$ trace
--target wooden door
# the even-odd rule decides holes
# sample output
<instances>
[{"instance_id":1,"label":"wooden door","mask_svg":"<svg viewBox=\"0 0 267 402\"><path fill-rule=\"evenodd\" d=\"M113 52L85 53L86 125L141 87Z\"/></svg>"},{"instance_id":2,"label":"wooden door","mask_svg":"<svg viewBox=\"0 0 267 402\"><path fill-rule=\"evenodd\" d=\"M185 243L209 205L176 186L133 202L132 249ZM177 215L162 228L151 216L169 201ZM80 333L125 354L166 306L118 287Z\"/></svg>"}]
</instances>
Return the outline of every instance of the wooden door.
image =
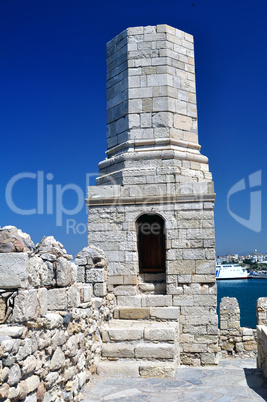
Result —
<instances>
[{"instance_id":1,"label":"wooden door","mask_svg":"<svg viewBox=\"0 0 267 402\"><path fill-rule=\"evenodd\" d=\"M164 221L159 215L151 214L145 214L138 218L137 223L138 248L139 258L139 267L140 273L151 273L155 272L156 273L165 272L166 259L165 238L165 226Z\"/></svg>"}]
</instances>

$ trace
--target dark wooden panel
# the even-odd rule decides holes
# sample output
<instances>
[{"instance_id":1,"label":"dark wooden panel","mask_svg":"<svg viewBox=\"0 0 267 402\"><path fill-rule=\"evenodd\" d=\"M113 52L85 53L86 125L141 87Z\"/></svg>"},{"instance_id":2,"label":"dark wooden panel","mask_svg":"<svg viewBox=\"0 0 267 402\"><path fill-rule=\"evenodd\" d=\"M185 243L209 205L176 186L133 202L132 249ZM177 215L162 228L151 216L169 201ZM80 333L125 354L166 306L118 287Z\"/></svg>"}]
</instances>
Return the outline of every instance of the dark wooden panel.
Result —
<instances>
[{"instance_id":1,"label":"dark wooden panel","mask_svg":"<svg viewBox=\"0 0 267 402\"><path fill-rule=\"evenodd\" d=\"M139 256L139 265L140 273L150 272L151 273L165 272L166 260L165 235L165 224L163 219L159 215L151 214L143 214L137 221L138 250Z\"/></svg>"}]
</instances>

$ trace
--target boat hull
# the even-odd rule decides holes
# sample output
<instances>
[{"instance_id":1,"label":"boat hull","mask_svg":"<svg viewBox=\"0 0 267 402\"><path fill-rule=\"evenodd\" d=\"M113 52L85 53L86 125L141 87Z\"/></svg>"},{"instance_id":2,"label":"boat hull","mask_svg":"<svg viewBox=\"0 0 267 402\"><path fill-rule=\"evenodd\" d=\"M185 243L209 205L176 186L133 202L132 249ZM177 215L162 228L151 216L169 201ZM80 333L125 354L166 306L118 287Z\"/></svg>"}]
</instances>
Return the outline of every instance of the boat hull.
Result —
<instances>
[{"instance_id":1,"label":"boat hull","mask_svg":"<svg viewBox=\"0 0 267 402\"><path fill-rule=\"evenodd\" d=\"M245 279L251 279L250 277L246 276L242 277L229 277L231 278L227 277L219 277L221 278L216 277L216 280L230 280Z\"/></svg>"},{"instance_id":2,"label":"boat hull","mask_svg":"<svg viewBox=\"0 0 267 402\"><path fill-rule=\"evenodd\" d=\"M248 279L249 275L246 269L242 267L237 264L217 264L216 267L216 280L231 280L244 279Z\"/></svg>"}]
</instances>

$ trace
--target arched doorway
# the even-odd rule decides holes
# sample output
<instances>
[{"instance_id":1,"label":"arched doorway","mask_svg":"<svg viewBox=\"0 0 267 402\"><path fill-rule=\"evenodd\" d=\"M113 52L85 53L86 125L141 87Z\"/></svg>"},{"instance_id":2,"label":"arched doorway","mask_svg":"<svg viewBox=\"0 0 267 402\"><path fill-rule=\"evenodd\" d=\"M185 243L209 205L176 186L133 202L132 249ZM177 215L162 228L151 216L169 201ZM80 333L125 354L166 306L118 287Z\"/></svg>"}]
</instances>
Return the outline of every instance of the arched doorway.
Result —
<instances>
[{"instance_id":1,"label":"arched doorway","mask_svg":"<svg viewBox=\"0 0 267 402\"><path fill-rule=\"evenodd\" d=\"M139 266L139 274L150 273L165 273L166 269L166 256L165 233L165 223L164 219L160 216L156 214L143 214L137 219L136 224L137 236L138 244Z\"/></svg>"}]
</instances>

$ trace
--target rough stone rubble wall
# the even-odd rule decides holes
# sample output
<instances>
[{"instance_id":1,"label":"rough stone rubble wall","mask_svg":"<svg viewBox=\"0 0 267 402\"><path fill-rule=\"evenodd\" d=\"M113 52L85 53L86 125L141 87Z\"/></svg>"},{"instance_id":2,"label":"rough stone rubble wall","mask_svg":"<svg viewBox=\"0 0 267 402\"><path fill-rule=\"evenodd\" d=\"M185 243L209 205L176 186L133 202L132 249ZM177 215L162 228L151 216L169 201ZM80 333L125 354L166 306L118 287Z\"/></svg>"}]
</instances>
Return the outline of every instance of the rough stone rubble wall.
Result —
<instances>
[{"instance_id":1,"label":"rough stone rubble wall","mask_svg":"<svg viewBox=\"0 0 267 402\"><path fill-rule=\"evenodd\" d=\"M248 328L240 326L240 311L238 302L236 298L224 297L221 301L219 311L219 347L221 358L232 357L240 357L242 358L255 357L257 353L257 333L256 329ZM259 323L260 318L259 314L258 303L257 304L257 323Z\"/></svg>"},{"instance_id":2,"label":"rough stone rubble wall","mask_svg":"<svg viewBox=\"0 0 267 402\"><path fill-rule=\"evenodd\" d=\"M258 346L257 367L263 370L264 375L267 379L267 298L259 298L257 302L257 330Z\"/></svg>"},{"instance_id":3,"label":"rough stone rubble wall","mask_svg":"<svg viewBox=\"0 0 267 402\"><path fill-rule=\"evenodd\" d=\"M258 368L262 369L264 375L267 379L267 327L264 325L258 325L257 328L258 347L257 366Z\"/></svg>"},{"instance_id":4,"label":"rough stone rubble wall","mask_svg":"<svg viewBox=\"0 0 267 402\"><path fill-rule=\"evenodd\" d=\"M258 368L262 369L267 378L267 298L262 297L257 300L256 307L256 317L257 327L256 329L243 327L240 326L240 311L238 302L236 298L224 297L221 301L219 311L219 347L220 357L225 358L231 356L245 358L257 356L257 360Z\"/></svg>"},{"instance_id":5,"label":"rough stone rubble wall","mask_svg":"<svg viewBox=\"0 0 267 402\"><path fill-rule=\"evenodd\" d=\"M80 400L80 391L85 382L89 380L96 367L101 353L102 345L100 330L103 321L112 317L112 295L107 297L106 292L107 262L102 252L94 248L85 248L77 255L76 264L70 262L71 256L68 256L60 243L55 241L52 237L45 238L34 252L0 254L0 308L2 325L0 325L0 398L7 400L47 401ZM11 278L7 281L11 267Z\"/></svg>"}]
</instances>

